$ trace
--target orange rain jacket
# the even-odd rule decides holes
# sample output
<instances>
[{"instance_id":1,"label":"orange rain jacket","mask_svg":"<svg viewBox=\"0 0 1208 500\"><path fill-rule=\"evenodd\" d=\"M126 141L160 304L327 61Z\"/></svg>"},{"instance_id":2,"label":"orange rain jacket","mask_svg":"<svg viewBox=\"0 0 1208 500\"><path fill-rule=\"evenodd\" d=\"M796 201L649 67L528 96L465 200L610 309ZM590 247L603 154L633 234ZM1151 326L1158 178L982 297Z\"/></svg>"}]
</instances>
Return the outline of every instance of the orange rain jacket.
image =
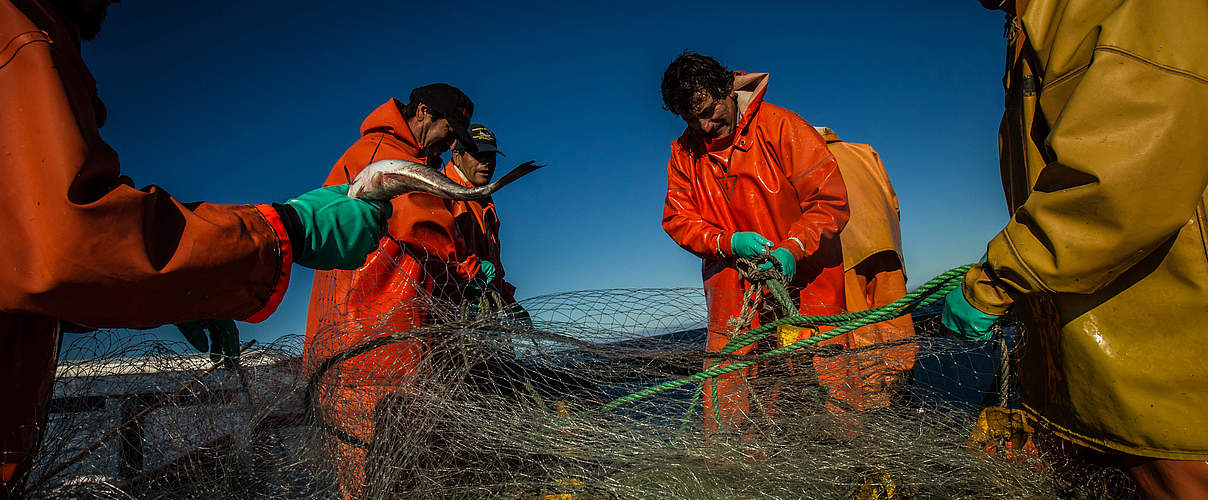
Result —
<instances>
[{"instance_id":1,"label":"orange rain jacket","mask_svg":"<svg viewBox=\"0 0 1208 500\"><path fill-rule=\"evenodd\" d=\"M433 322L440 310L432 308L435 299L459 304L461 288L480 271L477 257L467 250L452 213L452 202L427 193L408 193L392 200L393 210L386 235L361 269L316 272L312 289L304 350L304 364L313 370L326 359L376 337L405 332ZM331 370L325 380L337 384L319 397L328 424L332 424L368 443L373 438L373 410L387 396L413 379L424 355L425 339L413 339L384 346L343 362ZM393 98L374 110L362 123L362 135L335 164L324 185L348 184L366 165L386 158L429 163L402 116L402 104ZM342 443L335 444L339 480L346 496L358 497L364 481L366 450Z\"/></svg>"},{"instance_id":2,"label":"orange rain jacket","mask_svg":"<svg viewBox=\"0 0 1208 500\"><path fill-rule=\"evenodd\" d=\"M686 132L672 143L668 172L668 186L662 227L678 245L703 258L702 270L709 316L707 351L718 352L728 341L727 321L741 312L746 283L735 268L730 246L731 235L738 231L755 231L794 254L798 262L797 272L789 287L801 314L833 314L845 309L843 263L838 235L848 220L846 189L837 162L816 130L793 112L762 101L768 81L768 74L736 72L734 83L740 118L731 136L710 141ZM728 416L747 407L747 396L739 372L718 378L717 392L727 396L720 403ZM707 393L705 411L710 419L713 396ZM840 336L826 343L845 344L846 336ZM749 346L736 352L747 355L754 346Z\"/></svg>"},{"instance_id":3,"label":"orange rain jacket","mask_svg":"<svg viewBox=\"0 0 1208 500\"><path fill-rule=\"evenodd\" d=\"M508 304L514 303L515 287L504 280L505 272L501 262L501 251L499 237L500 223L492 197L481 200L457 201L452 202L454 219L465 242L466 248L480 259L492 262L495 266L495 279L493 283L499 291L504 302ZM468 187L475 187L451 161L445 165L444 173L451 179L461 185Z\"/></svg>"},{"instance_id":4,"label":"orange rain jacket","mask_svg":"<svg viewBox=\"0 0 1208 500\"><path fill-rule=\"evenodd\" d=\"M288 237L274 209L266 205L238 206L179 202L156 186L135 190L130 179L120 175L117 153L100 138L98 129L105 117L93 79L82 59L76 27L48 2L32 0L0 0L0 175L0 269L0 399L6 407L0 414L0 479L7 483L24 472L42 428L56 362L60 319L89 327L147 327L206 318L229 318L260 322L275 310L287 286L292 258Z\"/></svg>"}]
</instances>

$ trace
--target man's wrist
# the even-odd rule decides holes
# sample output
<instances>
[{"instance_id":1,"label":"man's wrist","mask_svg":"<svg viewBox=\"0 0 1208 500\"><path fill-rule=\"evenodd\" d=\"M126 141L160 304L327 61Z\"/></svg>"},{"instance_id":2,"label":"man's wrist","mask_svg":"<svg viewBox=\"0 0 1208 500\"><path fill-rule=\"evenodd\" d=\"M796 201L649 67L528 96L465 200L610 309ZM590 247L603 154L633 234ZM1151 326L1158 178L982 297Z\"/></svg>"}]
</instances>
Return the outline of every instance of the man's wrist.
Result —
<instances>
[{"instance_id":1,"label":"man's wrist","mask_svg":"<svg viewBox=\"0 0 1208 500\"><path fill-rule=\"evenodd\" d=\"M1011 308L1017 299L1018 293L1003 281L997 278L991 266L986 262L981 262L973 267L965 276L962 288L963 295L968 303L974 308L986 314L998 316L1006 314Z\"/></svg>"},{"instance_id":2,"label":"man's wrist","mask_svg":"<svg viewBox=\"0 0 1208 500\"><path fill-rule=\"evenodd\" d=\"M306 247L303 243L305 232L300 218L296 210L290 204L272 203L271 206L277 212L283 226L288 236L290 245L297 254L301 255Z\"/></svg>"}]
</instances>

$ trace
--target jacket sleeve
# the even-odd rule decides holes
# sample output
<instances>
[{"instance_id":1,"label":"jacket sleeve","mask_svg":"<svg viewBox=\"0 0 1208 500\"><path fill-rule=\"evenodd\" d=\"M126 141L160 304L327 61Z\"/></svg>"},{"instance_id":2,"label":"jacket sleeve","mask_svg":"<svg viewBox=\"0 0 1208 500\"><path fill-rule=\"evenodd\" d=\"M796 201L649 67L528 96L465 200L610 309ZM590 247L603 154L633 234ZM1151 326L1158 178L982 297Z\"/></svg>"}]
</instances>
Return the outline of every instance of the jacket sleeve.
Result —
<instances>
[{"instance_id":1,"label":"jacket sleeve","mask_svg":"<svg viewBox=\"0 0 1208 500\"><path fill-rule=\"evenodd\" d=\"M276 308L288 283L291 254L287 237L272 207L181 203L156 186L135 190L120 173L116 153L98 137L90 93L78 91L81 82L63 81L48 41L26 43L0 61L0 171L4 178L0 193L0 311L35 313L93 327L147 327L202 318L260 321Z\"/></svg>"},{"instance_id":2,"label":"jacket sleeve","mask_svg":"<svg viewBox=\"0 0 1208 500\"><path fill-rule=\"evenodd\" d=\"M981 280L985 287L996 282L1011 287L1013 293L1095 293L1171 239L1194 218L1208 183L1208 145L1203 132L1208 129L1208 81L1171 70L1113 47L1098 46L1090 64L1057 116L1047 117L1054 124L1046 140L1054 159L1040 169L1031 194L988 246L988 261L997 280ZM1000 312L1005 304L994 300L1002 291L966 289L970 303L987 312ZM1054 88L1057 95L1068 90Z\"/></svg>"},{"instance_id":3,"label":"jacket sleeve","mask_svg":"<svg viewBox=\"0 0 1208 500\"><path fill-rule=\"evenodd\" d=\"M454 218L446 200L428 193L412 192L395 198L392 202L393 206L393 213L388 225L390 235L405 244L406 248L423 256L436 258L444 262L461 279L468 282L476 277L480 269L478 257L468 251L455 225Z\"/></svg>"},{"instance_id":4,"label":"jacket sleeve","mask_svg":"<svg viewBox=\"0 0 1208 500\"><path fill-rule=\"evenodd\" d=\"M697 209L693 196L691 179L684 172L677 160L677 155L674 150L668 165L668 187L665 203L662 224L665 231L678 245L702 258L718 258L727 256L732 253L730 242L733 233L704 220Z\"/></svg>"},{"instance_id":5,"label":"jacket sleeve","mask_svg":"<svg viewBox=\"0 0 1208 500\"><path fill-rule=\"evenodd\" d=\"M825 141L812 126L796 115L791 113L779 123L779 139L775 146L783 170L796 192L802 216L790 225L784 240L776 242L777 246L789 250L799 262L815 253L824 238L835 238L847 223L849 216L846 188L836 160L826 146Z\"/></svg>"}]
</instances>

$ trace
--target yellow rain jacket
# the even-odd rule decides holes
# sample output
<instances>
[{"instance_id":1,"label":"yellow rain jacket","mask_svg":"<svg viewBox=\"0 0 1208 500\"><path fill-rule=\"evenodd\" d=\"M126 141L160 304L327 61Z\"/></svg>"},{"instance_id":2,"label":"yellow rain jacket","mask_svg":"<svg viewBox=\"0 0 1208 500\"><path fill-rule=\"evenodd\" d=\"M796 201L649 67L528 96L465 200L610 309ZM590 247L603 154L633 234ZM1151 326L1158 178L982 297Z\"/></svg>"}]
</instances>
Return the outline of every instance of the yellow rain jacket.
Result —
<instances>
[{"instance_id":1,"label":"yellow rain jacket","mask_svg":"<svg viewBox=\"0 0 1208 500\"><path fill-rule=\"evenodd\" d=\"M899 221L900 213L897 197L879 155L870 145L843 141L830 127L815 127L836 159L848 192L849 221L840 234L843 258L846 311L863 311L888 304L904 296L907 292ZM860 328L850 333L849 347L863 347L885 342L901 340L915 335L911 315L901 317ZM899 371L913 368L918 345L906 344L885 351L887 361Z\"/></svg>"},{"instance_id":2,"label":"yellow rain jacket","mask_svg":"<svg viewBox=\"0 0 1208 500\"><path fill-rule=\"evenodd\" d=\"M1030 0L1015 20L1005 83L1007 108L1000 131L1001 169L1011 221L988 245L988 261L965 277L965 295L972 305L987 313L1000 314L1012 306L1026 326L1017 360L1026 410L1067 439L1092 448L1167 459L1208 460L1208 249L1205 190L1208 185L1208 2L1194 0Z\"/></svg>"}]
</instances>

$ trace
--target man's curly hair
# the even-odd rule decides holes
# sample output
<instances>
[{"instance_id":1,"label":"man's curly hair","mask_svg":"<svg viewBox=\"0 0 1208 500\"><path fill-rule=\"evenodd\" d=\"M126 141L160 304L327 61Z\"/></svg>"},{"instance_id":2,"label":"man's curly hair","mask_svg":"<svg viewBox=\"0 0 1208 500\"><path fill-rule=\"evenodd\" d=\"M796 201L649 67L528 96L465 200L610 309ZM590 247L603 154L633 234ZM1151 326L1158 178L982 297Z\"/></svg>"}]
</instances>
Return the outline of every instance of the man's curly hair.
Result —
<instances>
[{"instance_id":1,"label":"man's curly hair","mask_svg":"<svg viewBox=\"0 0 1208 500\"><path fill-rule=\"evenodd\" d=\"M723 98L731 93L733 85L733 74L714 58L686 51L669 64L665 70L661 85L664 108L680 116L692 114L694 95L703 90L715 99Z\"/></svg>"}]
</instances>

